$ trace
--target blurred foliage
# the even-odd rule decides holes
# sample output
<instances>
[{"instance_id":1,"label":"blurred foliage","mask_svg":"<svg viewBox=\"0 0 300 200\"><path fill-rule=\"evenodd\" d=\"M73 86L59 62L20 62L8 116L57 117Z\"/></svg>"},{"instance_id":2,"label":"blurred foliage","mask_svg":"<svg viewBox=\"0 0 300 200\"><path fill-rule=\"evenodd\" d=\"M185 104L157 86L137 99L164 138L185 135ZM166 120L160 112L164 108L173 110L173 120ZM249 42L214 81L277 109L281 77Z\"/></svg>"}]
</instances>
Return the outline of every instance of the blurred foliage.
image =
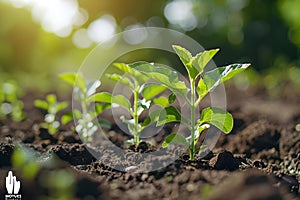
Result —
<instances>
[{"instance_id":1,"label":"blurred foliage","mask_svg":"<svg viewBox=\"0 0 300 200\"><path fill-rule=\"evenodd\" d=\"M96 44L94 40L79 44L77 40L92 29L92 25L112 21L110 28L114 28L111 32L120 32L133 26L156 26L170 28L184 32L196 40L207 49L219 47L223 50L215 59L215 63L226 63L230 60L234 62L250 62L259 73L269 73L271 69L279 68L277 60L284 59L287 67L291 65L299 69L300 27L299 12L300 0L268 0L264 1L256 0L223 0L175 0L164 1L114 0L108 1L102 0L98 1L70 0L87 18L80 24L72 24L70 35L63 36L45 29L47 28L42 14L38 15L33 5L25 6L23 0L0 0L0 80L15 79L25 88L48 90L60 89L60 83L53 86L53 82L58 82L56 73L77 70L84 59ZM164 59L159 56L161 52L150 51L142 53L144 60L160 57L159 61L168 62L169 58L173 60L174 56L166 54ZM128 63L140 59L141 53L132 53L128 57ZM53 17L62 10L58 9L57 13L54 12ZM35 2L31 0L25 2Z\"/></svg>"},{"instance_id":2,"label":"blurred foliage","mask_svg":"<svg viewBox=\"0 0 300 200\"><path fill-rule=\"evenodd\" d=\"M43 155L36 151L30 148L24 146L20 144L16 144L17 147L14 151L12 157L12 164L15 169L21 174L21 178L26 180L27 184L35 185L37 190L32 192L34 194L39 194L38 199L46 199L48 200L53 199L57 199L64 200L73 199L74 190L75 186L75 178L73 174L68 170L60 166L60 162L56 157L51 154L47 154ZM49 191L46 194L45 191Z\"/></svg>"},{"instance_id":3,"label":"blurred foliage","mask_svg":"<svg viewBox=\"0 0 300 200\"><path fill-rule=\"evenodd\" d=\"M12 80L8 80L0 84L0 119L4 119L5 118L10 117L15 121L20 121L25 118L25 114L23 110L23 102L19 99L21 94L20 88L16 82Z\"/></svg>"}]
</instances>

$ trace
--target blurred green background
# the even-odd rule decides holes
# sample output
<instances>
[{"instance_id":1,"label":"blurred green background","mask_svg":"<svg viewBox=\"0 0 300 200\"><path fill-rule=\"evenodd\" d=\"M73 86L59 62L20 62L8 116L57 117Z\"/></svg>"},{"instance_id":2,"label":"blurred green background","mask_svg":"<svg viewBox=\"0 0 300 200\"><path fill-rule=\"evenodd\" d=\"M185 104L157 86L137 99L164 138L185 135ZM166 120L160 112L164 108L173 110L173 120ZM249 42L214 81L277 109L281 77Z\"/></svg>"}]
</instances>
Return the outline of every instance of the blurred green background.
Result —
<instances>
[{"instance_id":1,"label":"blurred green background","mask_svg":"<svg viewBox=\"0 0 300 200\"><path fill-rule=\"evenodd\" d=\"M175 0L171 1L153 0L57 0L0 0L0 80L15 79L23 88L32 90L43 91L56 90L57 74L61 72L76 71L90 51L100 42L119 32L133 28L150 26L170 28L185 33L200 43L204 48L209 49L218 47L222 50L214 59L217 65L222 65L237 62L252 62L253 70L248 71L248 75L237 80L238 84L246 78L253 77L262 78L260 82L265 83L268 88L276 88L285 80L289 80L299 86L300 66L299 52L300 48L300 0ZM130 60L140 60L144 58L140 54L132 54ZM147 50L144 56L151 56L152 52ZM169 59L167 54L165 59Z\"/></svg>"}]
</instances>

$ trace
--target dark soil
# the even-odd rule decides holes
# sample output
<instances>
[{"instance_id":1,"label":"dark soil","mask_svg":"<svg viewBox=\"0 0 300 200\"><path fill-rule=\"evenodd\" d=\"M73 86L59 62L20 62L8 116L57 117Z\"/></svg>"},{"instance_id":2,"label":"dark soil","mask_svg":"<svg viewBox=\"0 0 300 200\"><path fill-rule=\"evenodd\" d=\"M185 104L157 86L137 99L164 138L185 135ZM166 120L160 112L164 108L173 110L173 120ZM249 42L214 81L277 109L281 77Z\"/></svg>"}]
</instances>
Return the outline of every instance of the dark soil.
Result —
<instances>
[{"instance_id":1,"label":"dark soil","mask_svg":"<svg viewBox=\"0 0 300 200\"><path fill-rule=\"evenodd\" d=\"M83 144L77 134L71 131L70 127L64 127L54 136L49 135L47 131L38 125L42 120L42 113L32 106L33 99L32 95L27 95L24 99L27 115L27 119L21 122L13 122L9 119L0 121L0 175L2 181L7 175L8 171L12 170L21 184L22 199L39 199L50 196L56 199L64 195L64 199L154 199L198 199L217 200L222 199L239 200L300 199L299 189L300 175L300 132L295 128L296 124L300 124L300 96L288 98L268 99L263 91L257 90L238 91L232 88L227 90L228 110L234 115L235 125L231 135L221 135L215 148L204 157L199 156L193 161L188 161L188 156L185 152L176 160L163 168L146 173L141 170L137 173L132 173L137 165L145 160L135 155L158 151L164 137L172 131L173 125L166 126L159 135L146 142L141 143L138 147L129 147L125 156L127 161L123 163L117 159L111 163L103 156L96 160L90 153L91 149ZM31 149L36 153L34 162L41 166L34 177L28 178L21 168L12 162L12 155L17 146L22 149L27 148ZM109 139L122 148L127 148L122 144L128 137L115 126L106 132ZM58 175L56 186L51 185L48 179L55 172L63 172L72 176L72 182L67 187L59 186L66 178ZM5 182L0 181L0 198L6 195ZM47 164L49 160L54 161L51 165ZM158 160L154 162L164 162L164 160ZM117 170L122 167L123 171ZM152 166L144 166L148 168Z\"/></svg>"}]
</instances>

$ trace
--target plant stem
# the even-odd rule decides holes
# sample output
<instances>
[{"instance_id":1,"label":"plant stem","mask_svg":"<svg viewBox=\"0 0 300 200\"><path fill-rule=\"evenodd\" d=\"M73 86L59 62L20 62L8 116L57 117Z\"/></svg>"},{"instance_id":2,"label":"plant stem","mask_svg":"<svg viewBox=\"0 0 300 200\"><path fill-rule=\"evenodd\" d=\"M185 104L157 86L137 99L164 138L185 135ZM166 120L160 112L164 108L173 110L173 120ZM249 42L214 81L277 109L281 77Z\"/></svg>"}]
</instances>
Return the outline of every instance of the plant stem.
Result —
<instances>
[{"instance_id":1,"label":"plant stem","mask_svg":"<svg viewBox=\"0 0 300 200\"><path fill-rule=\"evenodd\" d=\"M138 104L139 94L139 90L137 87L134 91L134 108L133 112L134 126L133 134L134 138L134 143L136 147L139 143L139 135L138 124L139 126L138 121Z\"/></svg>"},{"instance_id":2,"label":"plant stem","mask_svg":"<svg viewBox=\"0 0 300 200\"><path fill-rule=\"evenodd\" d=\"M88 122L86 121L91 119L86 119L88 115L86 114L88 114L87 109L88 111L86 100L86 96L84 96L82 100L81 98L81 104L83 116L84 123L83 124L83 130L87 131L86 132L86 136L84 135L83 134L84 140L88 141L89 140L88 131L88 124L87 126Z\"/></svg>"},{"instance_id":3,"label":"plant stem","mask_svg":"<svg viewBox=\"0 0 300 200\"><path fill-rule=\"evenodd\" d=\"M190 156L190 160L194 160L195 152L195 120L195 112L196 108L195 101L196 96L195 93L195 80L191 79L190 81L191 93L191 107L190 105L191 113L191 141L189 149Z\"/></svg>"}]
</instances>

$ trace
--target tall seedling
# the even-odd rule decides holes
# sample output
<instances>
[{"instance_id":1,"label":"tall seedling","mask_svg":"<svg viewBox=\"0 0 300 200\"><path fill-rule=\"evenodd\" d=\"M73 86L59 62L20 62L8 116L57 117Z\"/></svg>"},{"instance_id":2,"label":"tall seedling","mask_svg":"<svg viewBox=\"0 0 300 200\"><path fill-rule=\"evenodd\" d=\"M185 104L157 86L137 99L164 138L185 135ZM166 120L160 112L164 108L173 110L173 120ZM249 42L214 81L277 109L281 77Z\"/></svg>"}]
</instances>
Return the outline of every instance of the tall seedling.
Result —
<instances>
[{"instance_id":1,"label":"tall seedling","mask_svg":"<svg viewBox=\"0 0 300 200\"><path fill-rule=\"evenodd\" d=\"M186 124L191 134L186 138L181 135L175 133L168 135L163 144L163 147L167 147L170 143L178 143L186 145L188 148L190 156L190 160L194 160L195 154L201 149L201 145L197 147L197 143L202 132L207 129L212 125L216 127L227 134L233 129L233 119L231 114L224 110L214 107L209 107L202 110L200 117L197 118L197 114L196 111L201 101L208 93L212 91L220 84L230 79L247 68L250 64L232 64L224 67L220 67L204 73L204 69L209 62L220 49L214 49L201 52L194 56L188 51L182 47L174 45L173 48L187 70L189 79L189 87L183 82L178 80L178 74L174 71L168 68L161 67L150 63L142 62L129 66L135 69L145 76L154 80L169 88L176 95L181 95L185 100L188 105L190 114L190 119L185 119L180 115L176 108L166 109L166 113L165 117L159 117L157 123L160 124L177 121Z\"/></svg>"}]
</instances>

